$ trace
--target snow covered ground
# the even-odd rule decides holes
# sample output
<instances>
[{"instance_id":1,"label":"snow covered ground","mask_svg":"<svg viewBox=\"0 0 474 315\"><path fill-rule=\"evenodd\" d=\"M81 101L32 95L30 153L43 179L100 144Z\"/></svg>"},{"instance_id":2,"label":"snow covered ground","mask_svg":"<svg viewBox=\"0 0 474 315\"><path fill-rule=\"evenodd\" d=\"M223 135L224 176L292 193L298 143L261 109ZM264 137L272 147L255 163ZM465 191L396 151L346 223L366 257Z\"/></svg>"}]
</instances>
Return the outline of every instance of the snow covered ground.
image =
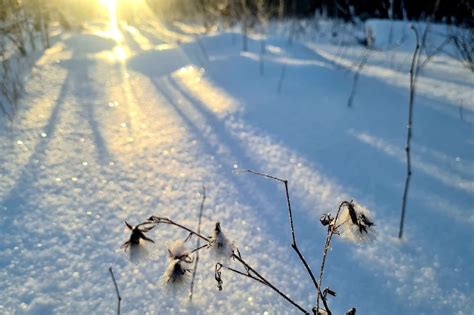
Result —
<instances>
[{"instance_id":1,"label":"snow covered ground","mask_svg":"<svg viewBox=\"0 0 474 315\"><path fill-rule=\"evenodd\" d=\"M91 24L81 33L63 33L53 38L54 43L35 64L26 86L26 93L14 123L2 122L0 133L0 314L114 314L116 306L115 292L107 268L113 266L123 298L123 313L279 314L296 312L284 301L255 282L223 272L224 292L217 291L211 257L201 256L193 305L189 304L185 295L175 297L165 290L159 280L166 267L166 245L187 234L167 226L149 233L156 242L152 261L134 266L119 247L128 237L124 219L135 225L152 215L167 216L190 226L196 226L203 184L208 188L202 227L209 234L215 221L220 221L228 237L236 242L242 254L253 266L309 310L315 304L311 283L291 248L283 187L278 183L247 174L236 175L231 171L237 167L254 169L289 179L299 242L313 269L318 271L325 233L318 220L321 214L334 211L343 199L354 199L371 209L377 223L377 241L359 246L335 239L330 253L324 282L338 293L330 302L336 315L355 305L359 314L471 314L474 307L474 118L474 75L450 56L435 56L420 76L414 112L413 169L404 240L396 239L405 172L404 148L408 107L408 69L413 47L409 41L395 50L373 52L362 73L352 109L346 106L352 85L353 71L365 50L359 46L337 46L329 40L295 41L289 46L286 36L267 37L264 73L260 75L260 38L249 37L249 51L241 52L241 34L220 32L198 37L189 26L179 23L166 26L155 22L137 26L124 25L112 30L102 23ZM282 70L285 75L278 93Z\"/></svg>"}]
</instances>

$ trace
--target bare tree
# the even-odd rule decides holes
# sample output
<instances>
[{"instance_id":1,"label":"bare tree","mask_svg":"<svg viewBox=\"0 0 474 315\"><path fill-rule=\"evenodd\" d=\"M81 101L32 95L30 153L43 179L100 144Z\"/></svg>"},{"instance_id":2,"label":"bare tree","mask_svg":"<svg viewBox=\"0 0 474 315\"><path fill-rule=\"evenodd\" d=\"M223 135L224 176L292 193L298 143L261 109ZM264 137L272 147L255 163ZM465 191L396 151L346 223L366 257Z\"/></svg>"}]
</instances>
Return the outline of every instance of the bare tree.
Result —
<instances>
[{"instance_id":1,"label":"bare tree","mask_svg":"<svg viewBox=\"0 0 474 315\"><path fill-rule=\"evenodd\" d=\"M248 48L248 31L249 25L250 13L249 9L247 5L247 0L240 0L241 8L241 14L240 12L241 18L242 38L242 50L247 52Z\"/></svg>"}]
</instances>

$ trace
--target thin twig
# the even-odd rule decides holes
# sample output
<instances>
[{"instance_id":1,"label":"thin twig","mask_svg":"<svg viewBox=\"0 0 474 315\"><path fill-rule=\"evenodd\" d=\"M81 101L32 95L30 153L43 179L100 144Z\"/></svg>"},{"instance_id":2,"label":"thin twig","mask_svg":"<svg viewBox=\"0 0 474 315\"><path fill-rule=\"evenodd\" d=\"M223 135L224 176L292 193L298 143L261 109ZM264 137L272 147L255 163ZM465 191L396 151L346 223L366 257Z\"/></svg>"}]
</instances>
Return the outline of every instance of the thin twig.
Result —
<instances>
[{"instance_id":1,"label":"thin twig","mask_svg":"<svg viewBox=\"0 0 474 315\"><path fill-rule=\"evenodd\" d=\"M267 282L264 281L257 277L256 277L249 273L245 273L236 269L226 266L221 264L221 265L223 268L233 272L240 275L244 276L261 283L262 284L266 286L267 286Z\"/></svg>"},{"instance_id":2,"label":"thin twig","mask_svg":"<svg viewBox=\"0 0 474 315\"><path fill-rule=\"evenodd\" d=\"M203 240L209 243L210 241L211 240L207 237L191 229L172 220L168 218L156 216L152 216L147 220L154 223L159 224L166 224L178 227L191 233L197 236Z\"/></svg>"},{"instance_id":3,"label":"thin twig","mask_svg":"<svg viewBox=\"0 0 474 315\"><path fill-rule=\"evenodd\" d=\"M317 282L315 277L309 265L299 249L297 243L295 230L294 225L293 216L289 194L288 184L288 180L279 178L274 176L263 173L258 172L248 169L239 169L234 171L238 173L241 172L247 172L255 175L260 176L274 180L278 181L284 184L286 196L288 211L290 229L292 240L291 246L295 251L297 255L303 264L307 272L310 277L317 292L317 296L321 295L320 287Z\"/></svg>"},{"instance_id":4,"label":"thin twig","mask_svg":"<svg viewBox=\"0 0 474 315\"><path fill-rule=\"evenodd\" d=\"M196 33L195 38L197 43L201 51L207 62L209 62L209 56L207 51L201 40L200 36L197 34Z\"/></svg>"},{"instance_id":5,"label":"thin twig","mask_svg":"<svg viewBox=\"0 0 474 315\"><path fill-rule=\"evenodd\" d=\"M411 162L410 147L412 135L412 121L414 100L416 84L416 79L418 72L415 68L419 59L419 55L420 45L419 36L418 32L416 28L412 26L411 28L414 32L416 37L416 45L411 64L410 71L410 83L409 106L409 112L407 128L407 132L406 147L405 147L407 163L407 169L404 192L402 202L401 217L398 237L401 239L403 235L404 219L405 216L407 199L410 181L412 173L411 168Z\"/></svg>"},{"instance_id":6,"label":"thin twig","mask_svg":"<svg viewBox=\"0 0 474 315\"><path fill-rule=\"evenodd\" d=\"M327 260L327 254L330 247L331 241L333 236L336 232L338 227L336 224L341 210L344 205L348 204L348 201L343 201L339 206L338 210L335 217L333 221L329 224L326 238L325 245L323 249L322 261L321 262L318 286L321 287L324 273L326 258ZM328 308L326 298L322 295L320 290L317 298L317 302L316 309L319 309L319 301L321 297L321 301L322 299L323 304L330 315L331 313Z\"/></svg>"},{"instance_id":7,"label":"thin twig","mask_svg":"<svg viewBox=\"0 0 474 315\"><path fill-rule=\"evenodd\" d=\"M279 79L277 88L277 92L280 93L282 88L284 79L286 74L286 64L283 64L281 70Z\"/></svg>"},{"instance_id":8,"label":"thin twig","mask_svg":"<svg viewBox=\"0 0 474 315\"><path fill-rule=\"evenodd\" d=\"M260 75L263 76L264 74L264 64L265 46L265 41L266 40L262 39L260 41L260 58L259 67Z\"/></svg>"},{"instance_id":9,"label":"thin twig","mask_svg":"<svg viewBox=\"0 0 474 315\"><path fill-rule=\"evenodd\" d=\"M372 52L372 50L367 50L364 54L360 62L354 75L354 76L351 93L349 98L347 104L348 107L352 107L353 101L357 87L360 75L361 72L366 63L367 63L368 59Z\"/></svg>"},{"instance_id":10,"label":"thin twig","mask_svg":"<svg viewBox=\"0 0 474 315\"><path fill-rule=\"evenodd\" d=\"M109 267L109 271L111 275L115 288L118 302L117 307L117 315L120 315L121 311L121 300L122 300L118 287L115 277L113 272L112 267Z\"/></svg>"},{"instance_id":11,"label":"thin twig","mask_svg":"<svg viewBox=\"0 0 474 315\"><path fill-rule=\"evenodd\" d=\"M192 302L194 285L195 281L195 278L198 266L199 258L199 250L203 248L208 246L208 244L207 244L200 246L200 238L197 238L196 243L196 249L195 249L190 253L196 252L196 256L195 258L192 276L192 281L191 279L189 298L190 302ZM203 190L202 197L198 219L198 223L197 232L199 235L201 232L201 227L202 217L204 206L204 205L206 198L206 189L204 185L201 190Z\"/></svg>"},{"instance_id":12,"label":"thin twig","mask_svg":"<svg viewBox=\"0 0 474 315\"><path fill-rule=\"evenodd\" d=\"M190 251L190 255L191 254L196 252L198 254L201 249L208 248L209 246L209 244L203 244L205 245L200 245L200 246Z\"/></svg>"},{"instance_id":13,"label":"thin twig","mask_svg":"<svg viewBox=\"0 0 474 315\"><path fill-rule=\"evenodd\" d=\"M234 254L232 254L232 258L233 258L242 264L247 271L248 269L249 273L245 275L248 276L253 279L254 277L258 277L261 281L258 282L265 284L268 287L270 288L295 307L303 313L305 314L309 314L309 312L299 305L289 297L272 284L265 278L254 269L244 260L239 256ZM254 274L256 276L252 277L250 273L250 272ZM238 274L242 274L241 272L237 272ZM234 272L236 271L234 270L230 270Z\"/></svg>"},{"instance_id":14,"label":"thin twig","mask_svg":"<svg viewBox=\"0 0 474 315\"><path fill-rule=\"evenodd\" d=\"M450 36L449 36L431 53L427 55L423 62L419 65L419 70L423 69L430 60L441 51L442 51L444 47L450 43L453 38Z\"/></svg>"}]
</instances>

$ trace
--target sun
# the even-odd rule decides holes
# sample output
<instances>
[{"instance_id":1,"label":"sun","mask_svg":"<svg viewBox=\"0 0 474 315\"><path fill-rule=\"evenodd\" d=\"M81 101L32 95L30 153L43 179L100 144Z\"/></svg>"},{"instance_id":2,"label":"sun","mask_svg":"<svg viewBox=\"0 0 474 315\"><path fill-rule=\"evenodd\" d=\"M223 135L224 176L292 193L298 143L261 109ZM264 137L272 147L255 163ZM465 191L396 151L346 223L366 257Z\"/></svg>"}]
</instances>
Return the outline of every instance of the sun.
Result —
<instances>
[{"instance_id":1,"label":"sun","mask_svg":"<svg viewBox=\"0 0 474 315\"><path fill-rule=\"evenodd\" d=\"M113 17L116 18L117 8L117 0L99 0L99 3L106 8L110 19L111 18Z\"/></svg>"},{"instance_id":2,"label":"sun","mask_svg":"<svg viewBox=\"0 0 474 315\"><path fill-rule=\"evenodd\" d=\"M118 42L122 39L122 35L119 28L118 24L117 13L117 0L99 0L101 4L102 5L106 8L108 16L109 24L109 28L107 32L109 36Z\"/></svg>"}]
</instances>

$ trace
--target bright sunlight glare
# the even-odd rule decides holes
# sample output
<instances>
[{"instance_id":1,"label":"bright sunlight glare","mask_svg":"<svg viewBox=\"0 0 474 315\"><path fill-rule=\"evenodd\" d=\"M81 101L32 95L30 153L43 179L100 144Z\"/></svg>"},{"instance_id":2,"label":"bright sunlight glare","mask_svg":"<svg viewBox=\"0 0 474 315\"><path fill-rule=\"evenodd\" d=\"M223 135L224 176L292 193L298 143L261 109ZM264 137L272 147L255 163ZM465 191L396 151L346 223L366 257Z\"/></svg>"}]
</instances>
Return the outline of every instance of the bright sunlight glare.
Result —
<instances>
[{"instance_id":1,"label":"bright sunlight glare","mask_svg":"<svg viewBox=\"0 0 474 315\"><path fill-rule=\"evenodd\" d=\"M122 40L122 35L119 29L117 15L117 0L100 0L100 3L106 8L108 16L109 22L109 29L107 32L109 36L113 39L118 42L118 41Z\"/></svg>"}]
</instances>

